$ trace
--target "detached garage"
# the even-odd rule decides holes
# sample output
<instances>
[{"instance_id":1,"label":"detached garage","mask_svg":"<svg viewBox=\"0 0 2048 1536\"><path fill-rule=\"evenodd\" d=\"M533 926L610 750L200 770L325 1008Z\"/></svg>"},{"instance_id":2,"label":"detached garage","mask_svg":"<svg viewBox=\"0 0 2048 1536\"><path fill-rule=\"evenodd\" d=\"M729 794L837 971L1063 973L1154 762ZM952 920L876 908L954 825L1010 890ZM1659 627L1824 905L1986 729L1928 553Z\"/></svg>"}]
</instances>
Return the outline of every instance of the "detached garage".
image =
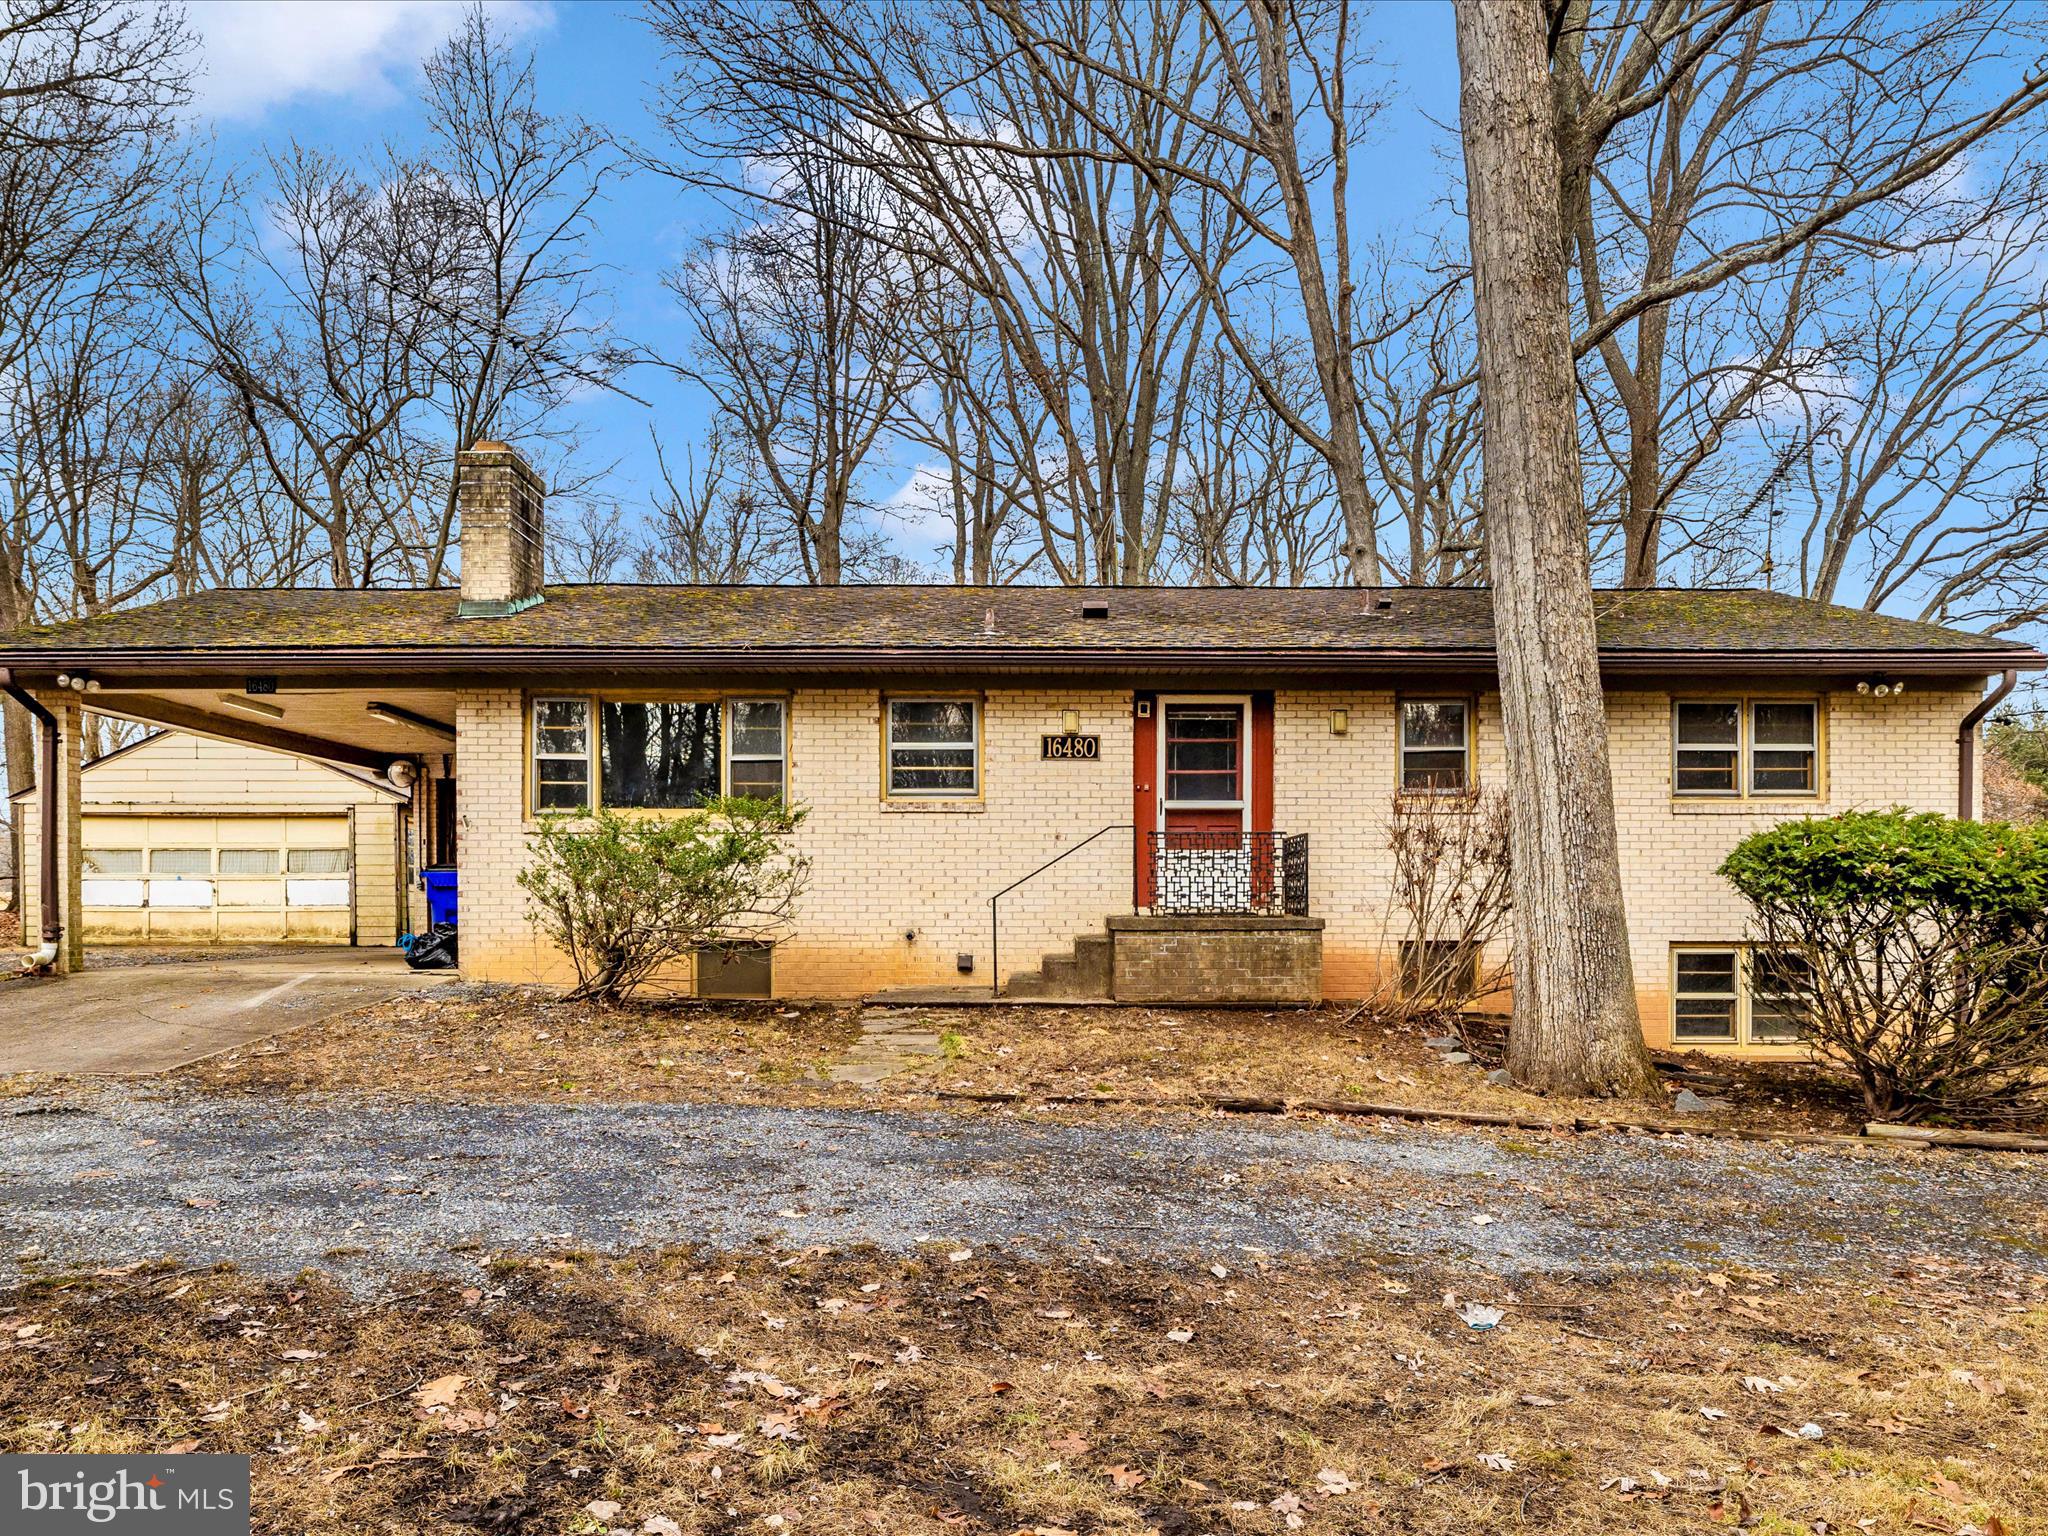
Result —
<instances>
[{"instance_id":1,"label":"detached garage","mask_svg":"<svg viewBox=\"0 0 2048 1536\"><path fill-rule=\"evenodd\" d=\"M83 938L90 943L281 942L389 945L396 942L406 905L409 794L369 777L256 747L165 731L88 763L81 770ZM23 868L35 869L35 816L27 815ZM32 788L12 797L18 818L35 800Z\"/></svg>"}]
</instances>

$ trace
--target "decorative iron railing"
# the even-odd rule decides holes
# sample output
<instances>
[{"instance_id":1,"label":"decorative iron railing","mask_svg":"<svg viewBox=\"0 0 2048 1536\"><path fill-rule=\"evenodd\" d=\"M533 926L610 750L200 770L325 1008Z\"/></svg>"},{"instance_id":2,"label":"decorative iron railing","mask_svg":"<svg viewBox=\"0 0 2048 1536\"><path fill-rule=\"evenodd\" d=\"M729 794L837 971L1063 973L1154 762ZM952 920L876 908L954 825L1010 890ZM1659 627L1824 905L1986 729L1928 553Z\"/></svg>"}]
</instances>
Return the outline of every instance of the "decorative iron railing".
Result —
<instances>
[{"instance_id":1,"label":"decorative iron railing","mask_svg":"<svg viewBox=\"0 0 2048 1536\"><path fill-rule=\"evenodd\" d=\"M1151 911L1164 915L1275 915L1306 916L1308 912L1308 835L1302 834L1202 830L1148 833Z\"/></svg>"}]
</instances>

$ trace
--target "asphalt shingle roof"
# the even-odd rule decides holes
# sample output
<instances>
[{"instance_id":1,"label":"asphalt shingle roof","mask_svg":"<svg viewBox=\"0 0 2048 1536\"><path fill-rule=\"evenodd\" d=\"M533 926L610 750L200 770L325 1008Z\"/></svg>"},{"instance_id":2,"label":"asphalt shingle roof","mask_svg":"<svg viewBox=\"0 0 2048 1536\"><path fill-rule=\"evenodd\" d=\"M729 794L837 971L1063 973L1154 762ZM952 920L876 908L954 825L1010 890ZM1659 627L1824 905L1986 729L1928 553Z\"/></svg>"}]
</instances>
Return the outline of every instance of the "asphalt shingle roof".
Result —
<instances>
[{"instance_id":1,"label":"asphalt shingle roof","mask_svg":"<svg viewBox=\"0 0 2048 1536\"><path fill-rule=\"evenodd\" d=\"M221 590L0 636L0 665L29 666L112 656L302 655L309 659L431 652L473 663L520 654L649 650L671 655L838 656L860 653L1060 660L1174 654L1185 659L1292 653L1304 659L1462 653L1489 658L1493 641L1490 594L1483 589L1223 588L1064 588L1060 587L571 585L548 588L544 602L507 618L459 620L454 589L338 591L321 589ZM1745 655L1998 657L2002 664L2039 665L2039 654L2017 642L1765 592L1664 589L1597 594L1603 652ZM1106 603L1108 617L1084 617L1083 604Z\"/></svg>"}]
</instances>

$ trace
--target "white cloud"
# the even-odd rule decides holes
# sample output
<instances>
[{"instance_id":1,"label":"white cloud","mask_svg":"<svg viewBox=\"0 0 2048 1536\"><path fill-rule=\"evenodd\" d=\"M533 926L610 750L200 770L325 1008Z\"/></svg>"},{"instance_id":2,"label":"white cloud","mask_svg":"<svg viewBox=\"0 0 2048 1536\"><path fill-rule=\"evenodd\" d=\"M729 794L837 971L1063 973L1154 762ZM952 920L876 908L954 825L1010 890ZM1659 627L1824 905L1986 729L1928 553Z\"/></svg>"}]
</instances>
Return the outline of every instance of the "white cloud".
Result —
<instances>
[{"instance_id":1,"label":"white cloud","mask_svg":"<svg viewBox=\"0 0 2048 1536\"><path fill-rule=\"evenodd\" d=\"M250 119L295 99L306 97L349 97L370 106L385 105L412 89L421 60L460 25L466 6L462 0L204 0L188 12L203 44L204 72L198 83L200 110L216 117ZM514 33L544 26L553 18L546 0L488 0L493 19Z\"/></svg>"}]
</instances>

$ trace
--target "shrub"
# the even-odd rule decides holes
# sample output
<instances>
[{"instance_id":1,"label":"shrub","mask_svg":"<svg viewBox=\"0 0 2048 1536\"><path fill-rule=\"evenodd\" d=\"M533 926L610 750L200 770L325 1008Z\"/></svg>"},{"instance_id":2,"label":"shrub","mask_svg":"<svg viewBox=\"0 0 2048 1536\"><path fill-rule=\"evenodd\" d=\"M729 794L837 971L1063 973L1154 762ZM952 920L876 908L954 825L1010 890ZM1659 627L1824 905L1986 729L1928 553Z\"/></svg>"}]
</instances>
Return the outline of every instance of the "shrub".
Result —
<instances>
[{"instance_id":1,"label":"shrub","mask_svg":"<svg viewBox=\"0 0 2048 1536\"><path fill-rule=\"evenodd\" d=\"M1720 868L1753 907L1759 966L1779 1004L1802 1026L1818 1056L1842 1062L1855 1075L1872 1118L1915 1122L1937 1116L1977 1126L2021 1122L2048 1113L2048 829L1972 822L1895 810L1785 823L1744 839Z\"/></svg>"},{"instance_id":2,"label":"shrub","mask_svg":"<svg viewBox=\"0 0 2048 1536\"><path fill-rule=\"evenodd\" d=\"M1388 830L1391 896L1382 948L1398 960L1394 979L1381 981L1374 1003L1382 1013L1408 1021L1443 1024L1475 1000L1498 992L1506 983L1505 941L1513 914L1508 810L1504 796L1394 795Z\"/></svg>"},{"instance_id":3,"label":"shrub","mask_svg":"<svg viewBox=\"0 0 2048 1536\"><path fill-rule=\"evenodd\" d=\"M593 816L543 818L529 843L530 861L519 876L530 914L545 935L571 959L579 979L570 997L614 1002L630 994L656 970L709 944L771 941L785 933L809 878L809 861L788 849L784 838L803 821L805 810L776 802L737 797L715 800L684 816L628 816L605 811Z\"/></svg>"}]
</instances>

